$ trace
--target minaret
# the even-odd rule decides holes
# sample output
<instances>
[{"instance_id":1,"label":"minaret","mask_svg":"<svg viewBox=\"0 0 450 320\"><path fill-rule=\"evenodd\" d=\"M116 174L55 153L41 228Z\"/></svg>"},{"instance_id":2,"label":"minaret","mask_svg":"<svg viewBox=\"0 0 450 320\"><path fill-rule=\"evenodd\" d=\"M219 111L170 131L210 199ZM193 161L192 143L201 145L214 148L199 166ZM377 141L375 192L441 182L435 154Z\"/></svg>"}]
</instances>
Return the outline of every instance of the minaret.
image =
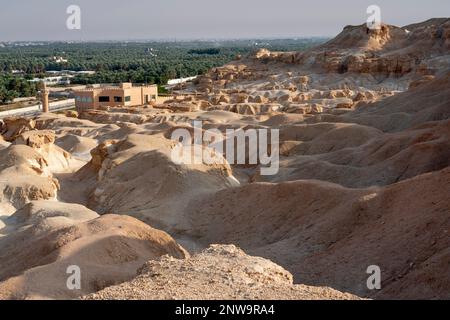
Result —
<instances>
[{"instance_id":1,"label":"minaret","mask_svg":"<svg viewBox=\"0 0 450 320\"><path fill-rule=\"evenodd\" d=\"M41 84L41 96L42 108L42 112L45 113L49 112L49 91L46 86L45 82L42 81Z\"/></svg>"}]
</instances>

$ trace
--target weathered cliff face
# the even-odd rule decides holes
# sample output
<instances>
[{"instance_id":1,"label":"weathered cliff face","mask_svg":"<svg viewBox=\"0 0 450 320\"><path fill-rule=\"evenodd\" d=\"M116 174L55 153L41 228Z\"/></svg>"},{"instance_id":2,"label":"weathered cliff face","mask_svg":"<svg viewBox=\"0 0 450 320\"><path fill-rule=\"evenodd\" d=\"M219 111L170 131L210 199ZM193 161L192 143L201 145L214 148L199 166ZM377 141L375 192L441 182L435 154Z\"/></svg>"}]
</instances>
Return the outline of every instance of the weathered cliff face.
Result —
<instances>
[{"instance_id":1,"label":"weathered cliff face","mask_svg":"<svg viewBox=\"0 0 450 320\"><path fill-rule=\"evenodd\" d=\"M8 141L12 141L16 139L20 134L29 130L33 130L36 126L36 122L32 119L20 118L7 118L2 120L0 124L0 132L4 140Z\"/></svg>"},{"instance_id":2,"label":"weathered cliff face","mask_svg":"<svg viewBox=\"0 0 450 320\"><path fill-rule=\"evenodd\" d=\"M15 210L20 208L28 202L33 200L48 199L55 199L59 185L58 180L54 178L53 173L58 170L69 166L70 156L67 152L54 145L55 136L53 131L46 131L30 130L34 125L34 120L24 121L27 119L15 119L10 121L6 119L6 124L8 128L5 132L8 138L12 142L1 151L0 156L0 187L2 191L0 198L0 216L7 216Z\"/></svg>"},{"instance_id":3,"label":"weathered cliff face","mask_svg":"<svg viewBox=\"0 0 450 320\"><path fill-rule=\"evenodd\" d=\"M369 30L365 24L357 26L348 26L337 36L325 44L302 53L295 52L285 53L260 50L254 54L251 58L267 63L271 61L299 64L304 64L323 69L327 72L344 73L356 73L379 74L386 76L394 76L399 77L411 72L416 72L420 74L429 74L437 72L439 63L433 59L438 55L448 54L450 47L450 19L432 19L423 23L406 26L402 28L383 24L379 29ZM440 63L450 66L450 59L443 59Z\"/></svg>"}]
</instances>

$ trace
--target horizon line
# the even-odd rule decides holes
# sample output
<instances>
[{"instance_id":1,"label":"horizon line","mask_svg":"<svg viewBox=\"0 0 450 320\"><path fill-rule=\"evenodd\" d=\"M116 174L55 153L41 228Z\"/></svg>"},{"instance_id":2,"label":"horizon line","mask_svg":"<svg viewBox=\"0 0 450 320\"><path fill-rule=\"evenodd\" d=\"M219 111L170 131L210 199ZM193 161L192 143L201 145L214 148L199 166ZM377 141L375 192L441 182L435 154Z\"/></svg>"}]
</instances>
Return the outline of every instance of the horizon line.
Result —
<instances>
[{"instance_id":1,"label":"horizon line","mask_svg":"<svg viewBox=\"0 0 450 320\"><path fill-rule=\"evenodd\" d=\"M172 42L207 42L230 41L240 41L263 40L269 41L278 40L291 40L314 39L326 39L334 37L330 35L322 35L318 36L290 36L259 37L257 36L253 37L231 38L161 38L133 38L127 39L123 38L109 39L98 39L76 40L59 39L45 40L0 40L0 43L54 43L58 42L71 43L97 43L120 42Z\"/></svg>"}]
</instances>

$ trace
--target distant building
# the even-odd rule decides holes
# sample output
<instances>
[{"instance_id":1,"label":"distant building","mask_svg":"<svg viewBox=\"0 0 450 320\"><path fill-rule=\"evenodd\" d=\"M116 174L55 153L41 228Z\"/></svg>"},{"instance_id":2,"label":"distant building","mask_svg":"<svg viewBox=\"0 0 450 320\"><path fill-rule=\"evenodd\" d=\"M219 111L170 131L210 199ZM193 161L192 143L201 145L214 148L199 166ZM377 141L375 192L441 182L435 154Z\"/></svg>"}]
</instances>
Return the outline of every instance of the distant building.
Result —
<instances>
[{"instance_id":1,"label":"distant building","mask_svg":"<svg viewBox=\"0 0 450 320\"><path fill-rule=\"evenodd\" d=\"M194 76L190 77L174 79L171 79L167 81L167 85L170 86L174 85L188 82L196 79L197 77L198 76Z\"/></svg>"},{"instance_id":2,"label":"distant building","mask_svg":"<svg viewBox=\"0 0 450 320\"><path fill-rule=\"evenodd\" d=\"M157 85L138 86L134 86L130 83L123 83L118 86L113 86L89 88L74 91L77 111L81 111L89 109L96 109L100 106L138 106L147 104L157 99L158 95L158 90Z\"/></svg>"},{"instance_id":3,"label":"distant building","mask_svg":"<svg viewBox=\"0 0 450 320\"><path fill-rule=\"evenodd\" d=\"M68 75L66 76L54 76L42 78L35 78L31 80L28 81L33 82L44 82L47 86L58 85L69 85L70 83L70 78L74 77L69 75Z\"/></svg>"},{"instance_id":4,"label":"distant building","mask_svg":"<svg viewBox=\"0 0 450 320\"><path fill-rule=\"evenodd\" d=\"M72 73L80 75L93 75L97 72L95 71L69 71L69 73Z\"/></svg>"},{"instance_id":5,"label":"distant building","mask_svg":"<svg viewBox=\"0 0 450 320\"><path fill-rule=\"evenodd\" d=\"M53 56L52 59L54 62L59 63L67 63L68 61L68 60L60 56Z\"/></svg>"}]
</instances>

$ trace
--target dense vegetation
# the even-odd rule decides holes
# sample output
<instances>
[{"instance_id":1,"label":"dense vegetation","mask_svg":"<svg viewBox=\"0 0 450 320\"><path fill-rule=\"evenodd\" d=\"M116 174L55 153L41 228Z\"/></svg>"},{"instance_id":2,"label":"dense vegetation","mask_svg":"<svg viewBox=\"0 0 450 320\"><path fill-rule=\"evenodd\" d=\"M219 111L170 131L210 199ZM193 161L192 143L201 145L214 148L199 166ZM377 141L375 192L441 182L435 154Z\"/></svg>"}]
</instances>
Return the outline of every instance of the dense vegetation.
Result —
<instances>
[{"instance_id":1,"label":"dense vegetation","mask_svg":"<svg viewBox=\"0 0 450 320\"><path fill-rule=\"evenodd\" d=\"M75 71L96 71L94 75L80 74L70 80L72 84L113 83L129 81L136 83L148 83L165 84L170 79L198 75L213 67L222 65L234 59L237 54L245 55L258 48L264 47L273 50L285 51L300 50L323 41L323 39L294 39L290 40L246 40L224 41L158 42L114 42L92 43L13 43L0 45L0 91L7 100L12 97L34 95L34 85L27 85L24 78L42 77L46 76L48 71L70 70ZM13 70L24 71L21 75L12 75ZM54 57L62 57L65 61L57 61Z\"/></svg>"},{"instance_id":2,"label":"dense vegetation","mask_svg":"<svg viewBox=\"0 0 450 320\"><path fill-rule=\"evenodd\" d=\"M7 102L19 97L24 97L35 96L37 91L36 83L27 81L25 78L8 75L3 75L3 73L0 77L0 102L3 103Z\"/></svg>"},{"instance_id":3,"label":"dense vegetation","mask_svg":"<svg viewBox=\"0 0 450 320\"><path fill-rule=\"evenodd\" d=\"M198 55L206 54L211 55L218 54L220 53L220 49L216 48L209 48L205 49L193 49L188 51L188 54L200 54Z\"/></svg>"}]
</instances>

